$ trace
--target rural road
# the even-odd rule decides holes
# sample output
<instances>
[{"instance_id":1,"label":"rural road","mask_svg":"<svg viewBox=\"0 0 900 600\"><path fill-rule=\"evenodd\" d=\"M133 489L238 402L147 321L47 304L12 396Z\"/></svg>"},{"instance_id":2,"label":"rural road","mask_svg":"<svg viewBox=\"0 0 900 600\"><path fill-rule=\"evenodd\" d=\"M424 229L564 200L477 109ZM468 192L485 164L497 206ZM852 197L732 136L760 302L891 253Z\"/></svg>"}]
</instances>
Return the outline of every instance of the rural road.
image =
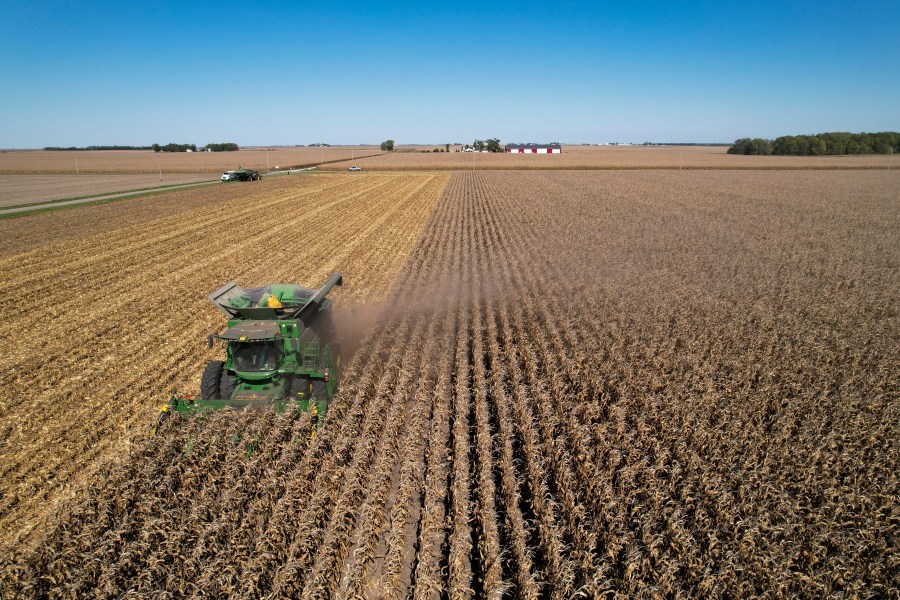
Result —
<instances>
[{"instance_id":1,"label":"rural road","mask_svg":"<svg viewBox=\"0 0 900 600\"><path fill-rule=\"evenodd\" d=\"M93 202L143 195L158 193L160 191L169 191L187 188L211 185L219 182L219 180L210 180L201 182L164 186L153 189L135 190L102 195L70 200L58 201L37 204L38 203L6 209L0 209L0 216L17 213L38 211L48 209Z\"/></svg>"}]
</instances>

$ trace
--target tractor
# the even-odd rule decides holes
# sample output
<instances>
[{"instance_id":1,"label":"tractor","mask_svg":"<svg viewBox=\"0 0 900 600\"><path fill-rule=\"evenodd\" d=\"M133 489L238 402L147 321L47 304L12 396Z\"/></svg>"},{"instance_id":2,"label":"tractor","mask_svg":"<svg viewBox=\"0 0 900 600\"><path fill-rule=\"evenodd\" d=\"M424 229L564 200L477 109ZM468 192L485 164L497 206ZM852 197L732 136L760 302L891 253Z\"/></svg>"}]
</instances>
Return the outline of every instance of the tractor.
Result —
<instances>
[{"instance_id":1,"label":"tractor","mask_svg":"<svg viewBox=\"0 0 900 600\"><path fill-rule=\"evenodd\" d=\"M333 274L320 289L314 290L294 284L273 284L245 289L230 281L209 295L209 300L228 318L227 327L222 333L209 335L207 343L209 349L217 343L224 344L225 360L209 360L202 374L199 397L181 394L175 389L168 404L162 407L161 421L172 412L188 413L197 411L247 407L259 409L273 404L277 410L295 409L303 412L310 411L315 417L316 430L321 427L339 381L341 361L332 325L332 301L325 298L334 285L342 286L342 275L338 272Z\"/></svg>"}]
</instances>

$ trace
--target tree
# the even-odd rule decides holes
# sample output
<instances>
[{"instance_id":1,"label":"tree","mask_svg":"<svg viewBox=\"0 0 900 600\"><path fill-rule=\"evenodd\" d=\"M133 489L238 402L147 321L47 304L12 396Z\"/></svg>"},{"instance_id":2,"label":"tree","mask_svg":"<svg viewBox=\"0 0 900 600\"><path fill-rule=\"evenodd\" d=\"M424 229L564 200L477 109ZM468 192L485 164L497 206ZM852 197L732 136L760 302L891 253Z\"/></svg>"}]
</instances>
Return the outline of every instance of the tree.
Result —
<instances>
[{"instance_id":1,"label":"tree","mask_svg":"<svg viewBox=\"0 0 900 600\"><path fill-rule=\"evenodd\" d=\"M739 155L749 154L751 149L751 142L750 138L741 138L737 140L728 148L727 153L730 154L741 154Z\"/></svg>"},{"instance_id":2,"label":"tree","mask_svg":"<svg viewBox=\"0 0 900 600\"><path fill-rule=\"evenodd\" d=\"M887 154L891 153L893 146L892 142L894 134L885 132L883 133L878 133L873 135L873 139L872 148L875 153L883 154Z\"/></svg>"},{"instance_id":3,"label":"tree","mask_svg":"<svg viewBox=\"0 0 900 600\"><path fill-rule=\"evenodd\" d=\"M196 144L186 144L168 143L166 146L162 147L162 151L167 152L185 152L189 149L196 151Z\"/></svg>"},{"instance_id":4,"label":"tree","mask_svg":"<svg viewBox=\"0 0 900 600\"><path fill-rule=\"evenodd\" d=\"M751 140L751 150L750 154L757 155L771 155L772 151L771 146L771 141L759 138L755 138Z\"/></svg>"},{"instance_id":5,"label":"tree","mask_svg":"<svg viewBox=\"0 0 900 600\"><path fill-rule=\"evenodd\" d=\"M492 138L487 141L487 150L490 152L502 152L503 150L500 144L500 140L496 138Z\"/></svg>"},{"instance_id":6,"label":"tree","mask_svg":"<svg viewBox=\"0 0 900 600\"><path fill-rule=\"evenodd\" d=\"M825 141L823 139L816 137L812 137L810 144L810 154L815 155L824 155L827 149Z\"/></svg>"},{"instance_id":7,"label":"tree","mask_svg":"<svg viewBox=\"0 0 900 600\"><path fill-rule=\"evenodd\" d=\"M381 143L380 147L382 151L393 151L394 149L394 140L388 139Z\"/></svg>"},{"instance_id":8,"label":"tree","mask_svg":"<svg viewBox=\"0 0 900 600\"><path fill-rule=\"evenodd\" d=\"M742 138L735 141L733 145L727 149L727 153L731 154L752 155L769 155L773 153L773 144L768 140L757 138L752 139L748 138Z\"/></svg>"},{"instance_id":9,"label":"tree","mask_svg":"<svg viewBox=\"0 0 900 600\"><path fill-rule=\"evenodd\" d=\"M773 154L780 155L795 155L799 153L799 143L795 136L783 136L775 139L773 143Z\"/></svg>"},{"instance_id":10,"label":"tree","mask_svg":"<svg viewBox=\"0 0 900 600\"><path fill-rule=\"evenodd\" d=\"M202 150L209 150L213 152L236 151L240 149L237 143L226 142L228 143L211 143L206 145Z\"/></svg>"},{"instance_id":11,"label":"tree","mask_svg":"<svg viewBox=\"0 0 900 600\"><path fill-rule=\"evenodd\" d=\"M813 135L781 136L770 143L766 140L744 138L737 140L727 151L731 154L764 154L810 156L853 154L888 153L892 150L900 151L900 134L893 132L869 133L827 132Z\"/></svg>"},{"instance_id":12,"label":"tree","mask_svg":"<svg viewBox=\"0 0 900 600\"><path fill-rule=\"evenodd\" d=\"M473 146L477 151L485 150L486 148L485 141L475 139Z\"/></svg>"},{"instance_id":13,"label":"tree","mask_svg":"<svg viewBox=\"0 0 900 600\"><path fill-rule=\"evenodd\" d=\"M449 144L445 144L445 152L449 152L449 148L450 144L448 143Z\"/></svg>"},{"instance_id":14,"label":"tree","mask_svg":"<svg viewBox=\"0 0 900 600\"><path fill-rule=\"evenodd\" d=\"M159 143L155 143L151 145L153 151L158 153L159 152L163 149L162 148Z\"/></svg>"}]
</instances>

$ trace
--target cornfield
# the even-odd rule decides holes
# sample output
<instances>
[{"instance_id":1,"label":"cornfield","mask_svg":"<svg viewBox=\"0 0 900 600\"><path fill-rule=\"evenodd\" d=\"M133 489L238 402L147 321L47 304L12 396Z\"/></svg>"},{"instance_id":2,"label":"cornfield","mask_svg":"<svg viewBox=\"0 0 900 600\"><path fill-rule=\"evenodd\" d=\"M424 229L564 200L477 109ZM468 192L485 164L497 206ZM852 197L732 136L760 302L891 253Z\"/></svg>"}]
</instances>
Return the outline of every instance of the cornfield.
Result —
<instances>
[{"instance_id":1,"label":"cornfield","mask_svg":"<svg viewBox=\"0 0 900 600\"><path fill-rule=\"evenodd\" d=\"M206 596L210 597L483 598L834 596L895 596L898 585L898 474L900 470L900 372L897 367L900 214L896 173L497 171L453 174L430 213L408 257L351 358L325 428L311 440L311 423L305 415L225 413L167 421L158 435L135 434L124 457L101 460L34 542L12 547L3 559L0 595L36 597ZM181 354L152 365L167 380L192 376L201 360L181 338ZM117 420L148 421L130 412L146 402L121 400L102 415L108 437ZM437 189L441 175L397 175L383 181L400 189ZM55 449L34 429L16 439L47 462ZM325 247L304 257L319 272L331 270ZM199 248L207 288L219 262ZM147 262L136 259L118 270L124 284ZM45 402L26 411L31 420L54 414ZM358 283L346 276L347 291L373 277L360 267ZM296 266L253 274L290 277ZM215 325L207 314L189 335ZM358 260L374 266L381 255L373 251ZM184 286L198 274L185 262ZM290 234L307 221L284 225Z\"/></svg>"}]
</instances>

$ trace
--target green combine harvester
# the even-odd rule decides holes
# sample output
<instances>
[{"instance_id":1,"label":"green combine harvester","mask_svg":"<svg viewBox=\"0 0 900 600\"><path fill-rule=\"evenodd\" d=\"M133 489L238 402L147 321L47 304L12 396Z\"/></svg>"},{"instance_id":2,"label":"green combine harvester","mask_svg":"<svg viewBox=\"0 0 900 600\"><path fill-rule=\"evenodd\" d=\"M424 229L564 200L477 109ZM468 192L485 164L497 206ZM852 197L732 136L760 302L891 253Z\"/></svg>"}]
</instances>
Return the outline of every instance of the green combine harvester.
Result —
<instances>
[{"instance_id":1,"label":"green combine harvester","mask_svg":"<svg viewBox=\"0 0 900 600\"><path fill-rule=\"evenodd\" d=\"M261 408L273 405L279 410L292 409L312 412L316 419L316 429L321 427L339 381L340 358L332 327L332 302L325 297L335 285L342 286L342 275L338 272L333 274L320 289L314 290L293 284L276 284L244 289L231 281L207 296L214 305L228 317L227 329L219 334L211 334L207 340L209 349L217 342L224 342L226 359L208 362L203 372L199 397L181 394L175 389L168 404L162 407L160 422L173 412L189 413L198 411L248 407Z\"/></svg>"}]
</instances>

